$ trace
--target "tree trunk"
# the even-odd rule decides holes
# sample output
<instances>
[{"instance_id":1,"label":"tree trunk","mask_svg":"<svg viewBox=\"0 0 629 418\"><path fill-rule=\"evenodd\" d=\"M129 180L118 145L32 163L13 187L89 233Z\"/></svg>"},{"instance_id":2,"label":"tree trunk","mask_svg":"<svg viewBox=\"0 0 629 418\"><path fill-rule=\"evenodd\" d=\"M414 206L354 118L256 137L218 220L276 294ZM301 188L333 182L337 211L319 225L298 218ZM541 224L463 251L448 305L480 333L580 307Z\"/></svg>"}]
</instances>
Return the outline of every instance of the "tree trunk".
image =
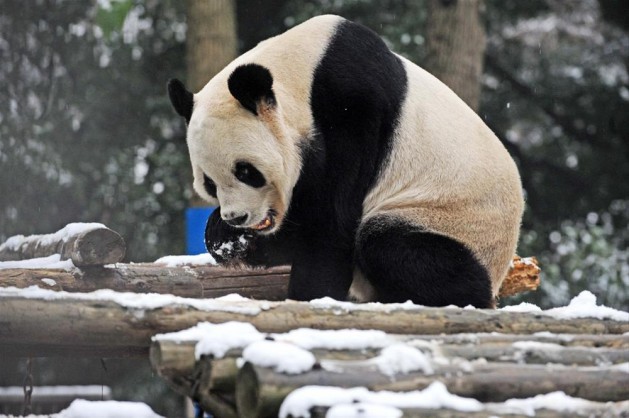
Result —
<instances>
[{"instance_id":1,"label":"tree trunk","mask_svg":"<svg viewBox=\"0 0 629 418\"><path fill-rule=\"evenodd\" d=\"M235 0L186 0L187 16L186 51L187 85L192 92L197 92L213 77L235 58L237 53L237 45ZM208 205L198 195L194 194L190 201L191 206L195 207Z\"/></svg>"},{"instance_id":2,"label":"tree trunk","mask_svg":"<svg viewBox=\"0 0 629 418\"><path fill-rule=\"evenodd\" d=\"M484 28L480 19L480 14L484 8L483 0L428 0L428 15L426 33L426 46L427 54L424 67L448 86L456 93L474 110L478 111L483 63L486 40Z\"/></svg>"},{"instance_id":3,"label":"tree trunk","mask_svg":"<svg viewBox=\"0 0 629 418\"><path fill-rule=\"evenodd\" d=\"M199 91L208 81L236 57L237 43L234 0L187 0L187 27L186 50L187 80L188 88L195 92Z\"/></svg>"}]
</instances>

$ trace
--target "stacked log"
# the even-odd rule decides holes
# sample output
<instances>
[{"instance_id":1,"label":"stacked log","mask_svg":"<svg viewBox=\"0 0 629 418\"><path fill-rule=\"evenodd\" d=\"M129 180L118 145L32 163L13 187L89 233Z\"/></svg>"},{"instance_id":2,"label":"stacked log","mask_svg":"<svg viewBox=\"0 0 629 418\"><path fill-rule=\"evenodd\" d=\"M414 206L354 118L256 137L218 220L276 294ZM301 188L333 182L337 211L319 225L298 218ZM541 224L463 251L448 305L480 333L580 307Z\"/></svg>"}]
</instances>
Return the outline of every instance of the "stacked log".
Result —
<instances>
[{"instance_id":1,"label":"stacked log","mask_svg":"<svg viewBox=\"0 0 629 418\"><path fill-rule=\"evenodd\" d=\"M153 341L151 349L151 362L155 370L178 392L197 400L217 417L276 417L281 404L290 393L299 388L311 385L335 386L344 388L365 387L373 391L388 391L403 392L424 389L435 381L442 382L452 394L476 399L488 405L514 398L525 398L561 390L568 395L600 402L623 402L629 397L629 378L627 366L629 359L629 334L583 335L553 334L532 335L528 334L442 334L437 335L388 335L392 341L419 348L434 359L432 373L419 371L387 375L374 366L372 359L378 354L378 349L345 350L311 349L318 362L312 370L299 374L285 374L247 362L238 369L238 359L243 354L241 349L230 350L223 358L202 357L195 360L195 341L177 341L163 338ZM404 410L411 416L458 416L454 411ZM601 416L615 416L609 413L619 404L608 404L599 408ZM539 416L571 416L557 411L542 411ZM325 407L313 409L314 416L320 416ZM586 416L598 416L596 411L589 410Z\"/></svg>"},{"instance_id":2,"label":"stacked log","mask_svg":"<svg viewBox=\"0 0 629 418\"><path fill-rule=\"evenodd\" d=\"M75 265L83 268L68 270L42 268L34 269L12 268L0 270L0 287L10 287L25 288L31 286L38 286L58 291L75 292L89 292L101 289L109 289L124 292L171 294L184 297L199 298L213 298L235 293L251 298L274 301L286 299L290 271L289 265L264 269L256 268L229 268L211 265L199 265L167 266L154 263L119 263L108 265L113 258L113 252L98 265L77 264L79 258L89 251L81 247L80 252L68 254ZM536 263L516 256L512 267L501 289L501 298L536 289L539 284L540 270ZM106 234L102 229L92 233ZM4 259L11 258L16 254L12 254ZM86 242L83 240L76 240L72 242ZM4 258L0 252L0 262ZM90 263L96 262L92 257Z\"/></svg>"},{"instance_id":3,"label":"stacked log","mask_svg":"<svg viewBox=\"0 0 629 418\"><path fill-rule=\"evenodd\" d=\"M12 237L0 246L0 261L12 261L46 257L56 254L60 255L61 260L71 260L75 267L86 267L120 262L124 257L127 245L119 234L101 224L70 224L53 234Z\"/></svg>"},{"instance_id":4,"label":"stacked log","mask_svg":"<svg viewBox=\"0 0 629 418\"><path fill-rule=\"evenodd\" d=\"M200 322L222 323L230 321L249 322L262 332L285 332L297 328L334 329L375 329L394 334L488 333L529 334L544 332L576 334L621 334L629 331L629 323L589 318L563 320L539 313L519 313L494 310L480 310L429 308L404 305L353 305L347 309L343 303L322 306L305 302L286 302L213 300L205 302L194 299L180 299L164 298L163 306L156 307L153 302L157 299L151 295L136 295L134 302L146 301L150 308L124 306L116 302L116 294L110 293L81 295L63 294L55 298L55 292L29 298L21 297L18 292L0 290L0 315L3 325L0 329L0 355L25 356L65 355L104 356L147 356L152 335L189 328ZM209 304L208 310L204 310L203 303Z\"/></svg>"}]
</instances>

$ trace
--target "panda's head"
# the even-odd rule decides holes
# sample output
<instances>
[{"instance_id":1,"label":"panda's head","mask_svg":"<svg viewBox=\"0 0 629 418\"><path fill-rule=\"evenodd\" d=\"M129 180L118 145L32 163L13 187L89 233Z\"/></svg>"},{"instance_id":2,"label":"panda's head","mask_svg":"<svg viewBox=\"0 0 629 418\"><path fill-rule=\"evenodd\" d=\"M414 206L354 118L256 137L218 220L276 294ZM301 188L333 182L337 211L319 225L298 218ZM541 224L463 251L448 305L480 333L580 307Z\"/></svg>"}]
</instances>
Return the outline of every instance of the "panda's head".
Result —
<instances>
[{"instance_id":1,"label":"panda's head","mask_svg":"<svg viewBox=\"0 0 629 418\"><path fill-rule=\"evenodd\" d=\"M222 218L232 226L256 230L264 235L278 230L287 211L300 168L300 157L293 137L295 133L285 124L280 105L274 92L272 75L268 69L257 64L245 64L237 67L227 74L220 73L198 93L193 95L177 80L171 80L168 87L170 99L175 109L188 123L187 139L194 178L193 187L199 195L211 203L220 205Z\"/></svg>"}]
</instances>

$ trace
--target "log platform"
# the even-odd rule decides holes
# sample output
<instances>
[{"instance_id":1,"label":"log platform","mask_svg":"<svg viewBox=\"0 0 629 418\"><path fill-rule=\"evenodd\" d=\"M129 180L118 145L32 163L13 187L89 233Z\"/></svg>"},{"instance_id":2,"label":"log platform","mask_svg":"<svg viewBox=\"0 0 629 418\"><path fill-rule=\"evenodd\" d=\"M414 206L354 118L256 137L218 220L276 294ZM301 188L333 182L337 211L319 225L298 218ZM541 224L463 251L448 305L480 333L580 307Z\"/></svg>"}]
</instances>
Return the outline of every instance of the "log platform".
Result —
<instances>
[{"instance_id":1,"label":"log platform","mask_svg":"<svg viewBox=\"0 0 629 418\"><path fill-rule=\"evenodd\" d=\"M514 410L506 400L562 392L588 404L580 410L565 410L552 406L534 408L534 415L542 417L596 416L606 417L627 416L629 409L629 312L626 319L562 318L539 312L420 307L407 304L357 304L329 301L305 302L285 301L290 270L288 266L269 269L230 269L213 266L168 266L151 263L121 264L125 242L100 227L55 241L50 236L28 237L17 245L0 245L0 261L46 256L56 252L76 266L70 270L11 268L0 268L0 358L44 356L148 357L155 371L176 391L197 401L216 417L277 417L282 402L297 389L312 385L346 388L364 387L372 391L407 392L421 390L439 381L452 394L482 402L482 408L465 416L530 416L531 410ZM197 339L181 341L167 335L206 322L225 323L234 321L252 324L261 333L285 333L302 327L323 330L378 330L386 333L387 340L419 350L429 359L431 372L419 370L385 373L373 365L384 347L353 349L308 348L317 360L313 369L292 376L243 360L243 348L230 349L221 357L195 356ZM539 268L535 260L516 257L502 288L500 297L535 289L539 284ZM402 407L403 416L456 417L464 414L453 406L420 408ZM314 402L307 415L322 418L331 409L329 404ZM252 299L219 297L234 293Z\"/></svg>"}]
</instances>

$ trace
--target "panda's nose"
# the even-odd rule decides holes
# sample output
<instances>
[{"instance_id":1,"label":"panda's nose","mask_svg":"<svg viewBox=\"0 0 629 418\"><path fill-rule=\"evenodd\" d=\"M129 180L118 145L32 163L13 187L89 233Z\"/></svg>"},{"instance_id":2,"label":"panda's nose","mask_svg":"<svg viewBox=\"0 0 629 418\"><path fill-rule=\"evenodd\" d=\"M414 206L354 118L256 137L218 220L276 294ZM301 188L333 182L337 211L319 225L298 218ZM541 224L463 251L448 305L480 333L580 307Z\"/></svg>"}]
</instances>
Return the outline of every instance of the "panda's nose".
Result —
<instances>
[{"instance_id":1,"label":"panda's nose","mask_svg":"<svg viewBox=\"0 0 629 418\"><path fill-rule=\"evenodd\" d=\"M248 218L248 214L242 214L234 212L229 212L223 216L225 222L232 226L240 226L244 224L247 220Z\"/></svg>"}]
</instances>

